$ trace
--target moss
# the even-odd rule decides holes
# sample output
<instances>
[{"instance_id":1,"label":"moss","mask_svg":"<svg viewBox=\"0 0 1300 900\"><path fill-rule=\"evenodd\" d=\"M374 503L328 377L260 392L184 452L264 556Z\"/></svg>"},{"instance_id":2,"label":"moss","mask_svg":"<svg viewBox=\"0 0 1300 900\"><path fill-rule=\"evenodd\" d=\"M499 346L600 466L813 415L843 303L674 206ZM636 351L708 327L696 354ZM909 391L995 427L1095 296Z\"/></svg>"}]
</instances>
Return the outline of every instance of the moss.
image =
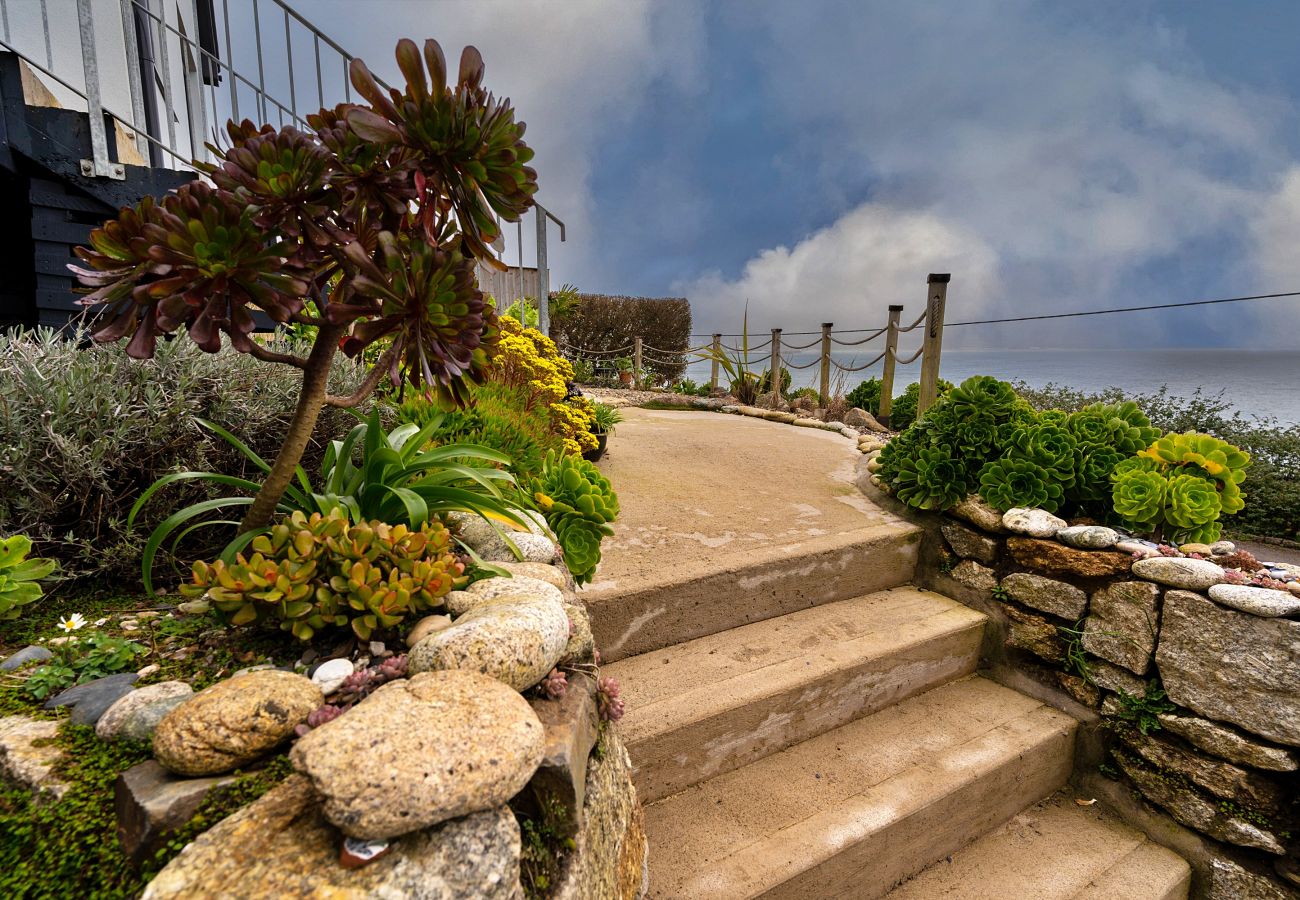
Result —
<instances>
[{"instance_id":1,"label":"moss","mask_svg":"<svg viewBox=\"0 0 1300 900\"><path fill-rule=\"evenodd\" d=\"M0 896L8 898L86 898L90 900L137 896L146 882L130 867L115 838L114 781L120 772L150 757L147 744L132 742L105 743L96 739L92 727L63 725L56 741L66 752L56 771L71 786L61 800L37 805L26 790L6 788L0 792Z\"/></svg>"},{"instance_id":2,"label":"moss","mask_svg":"<svg viewBox=\"0 0 1300 900\"><path fill-rule=\"evenodd\" d=\"M552 792L537 792L529 804L522 796L512 805L521 830L521 882L528 900L537 900L550 896L552 887L557 884L565 859L576 847L573 837L567 833L564 824L569 818L561 799Z\"/></svg>"},{"instance_id":3,"label":"moss","mask_svg":"<svg viewBox=\"0 0 1300 900\"><path fill-rule=\"evenodd\" d=\"M193 839L231 814L258 799L294 772L287 755L272 757L261 769L239 774L235 782L208 794L190 821L171 835L165 845L142 867L146 882L159 871Z\"/></svg>"},{"instance_id":4,"label":"moss","mask_svg":"<svg viewBox=\"0 0 1300 900\"><path fill-rule=\"evenodd\" d=\"M152 757L147 743L126 741L107 743L96 738L91 727L64 724L54 742L66 752L55 772L71 786L61 800L37 805L25 789L0 788L0 896L10 900L45 898L77 898L81 900L113 900L138 896L150 879L195 836L279 783L291 770L286 757L276 757L259 770L240 776L233 784L209 796L189 823L177 832L156 857L137 871L123 854L117 839L113 784L121 772Z\"/></svg>"}]
</instances>

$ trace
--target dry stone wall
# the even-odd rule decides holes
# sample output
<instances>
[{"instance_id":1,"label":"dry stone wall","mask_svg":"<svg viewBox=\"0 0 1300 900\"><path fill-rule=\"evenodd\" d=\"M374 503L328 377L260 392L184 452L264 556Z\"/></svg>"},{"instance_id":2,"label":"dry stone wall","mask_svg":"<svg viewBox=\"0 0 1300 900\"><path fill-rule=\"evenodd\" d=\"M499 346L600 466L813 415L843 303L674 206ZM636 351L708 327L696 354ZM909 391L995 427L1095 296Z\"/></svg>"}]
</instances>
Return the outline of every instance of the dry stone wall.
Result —
<instances>
[{"instance_id":1,"label":"dry stone wall","mask_svg":"<svg viewBox=\"0 0 1300 900\"><path fill-rule=\"evenodd\" d=\"M1090 523L1074 527L1041 510L1012 510L1003 516L974 497L944 514L921 513L893 502L870 472L868 458L858 483L870 496L927 528L917 580L990 614L991 626L984 650L986 669L1059 698L1063 705L1096 723L1097 750L1080 776L1096 778L1098 770L1125 793L1194 833L1196 841L1170 841L1186 853L1191 842L1202 849L1195 896L1203 898L1300 898L1300 582L1300 571L1274 565L1268 572L1290 582L1285 590L1229 583L1243 580L1214 561L1228 560L1234 549L1225 541L1206 554L1177 555Z\"/></svg>"}]
</instances>

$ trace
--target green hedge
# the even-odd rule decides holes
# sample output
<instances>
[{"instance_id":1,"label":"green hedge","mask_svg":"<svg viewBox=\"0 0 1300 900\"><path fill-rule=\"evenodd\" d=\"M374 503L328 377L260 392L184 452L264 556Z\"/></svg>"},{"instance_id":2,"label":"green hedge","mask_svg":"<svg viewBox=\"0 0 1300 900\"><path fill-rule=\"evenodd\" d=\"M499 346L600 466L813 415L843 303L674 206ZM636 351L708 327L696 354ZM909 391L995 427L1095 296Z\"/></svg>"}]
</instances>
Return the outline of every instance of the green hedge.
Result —
<instances>
[{"instance_id":1,"label":"green hedge","mask_svg":"<svg viewBox=\"0 0 1300 900\"><path fill-rule=\"evenodd\" d=\"M690 345L691 315L689 302L683 298L647 298L585 294L577 294L577 301L565 315L552 323L552 336L570 359L575 355L565 345L592 351L612 351L631 346L638 335L647 346L645 369L664 384L677 381L686 369L687 360L683 353ZM609 357L601 356L598 361L609 362ZM620 354L632 357L631 349Z\"/></svg>"}]
</instances>

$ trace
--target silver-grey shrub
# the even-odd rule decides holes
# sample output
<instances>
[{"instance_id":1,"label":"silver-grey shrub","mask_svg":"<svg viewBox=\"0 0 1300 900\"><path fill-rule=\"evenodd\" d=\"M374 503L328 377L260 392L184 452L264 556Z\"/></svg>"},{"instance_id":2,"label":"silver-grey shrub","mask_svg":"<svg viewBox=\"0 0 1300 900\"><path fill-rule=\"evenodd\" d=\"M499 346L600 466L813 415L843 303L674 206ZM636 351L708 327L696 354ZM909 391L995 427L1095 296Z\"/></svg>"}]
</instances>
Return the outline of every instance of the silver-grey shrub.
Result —
<instances>
[{"instance_id":1,"label":"silver-grey shrub","mask_svg":"<svg viewBox=\"0 0 1300 900\"><path fill-rule=\"evenodd\" d=\"M27 533L43 555L58 557L67 575L139 578L139 550L154 525L184 503L203 498L210 489L199 484L176 485L161 492L129 534L124 526L128 511L143 490L164 473L188 469L217 471L257 478L260 473L227 444L196 423L196 416L214 421L233 432L265 458L273 459L298 395L300 375L294 368L266 365L250 356L227 349L208 355L184 338L161 343L153 360L129 359L119 346L100 347L44 329L0 336L0 535ZM314 467L325 443L356 422L345 410L324 410L303 466ZM330 391L349 394L365 373L341 356L333 366Z\"/></svg>"}]
</instances>

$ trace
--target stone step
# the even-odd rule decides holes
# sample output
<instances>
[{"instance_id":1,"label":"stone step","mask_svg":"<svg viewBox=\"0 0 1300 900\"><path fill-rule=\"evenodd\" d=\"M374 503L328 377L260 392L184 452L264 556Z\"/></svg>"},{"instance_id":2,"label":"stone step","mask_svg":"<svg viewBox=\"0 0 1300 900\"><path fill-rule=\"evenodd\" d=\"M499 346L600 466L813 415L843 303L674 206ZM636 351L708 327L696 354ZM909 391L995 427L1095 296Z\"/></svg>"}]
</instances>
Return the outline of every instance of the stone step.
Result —
<instances>
[{"instance_id":1,"label":"stone step","mask_svg":"<svg viewBox=\"0 0 1300 900\"><path fill-rule=\"evenodd\" d=\"M1009 822L929 868L887 895L889 900L929 900L938 896L952 900L989 900L1022 897L1040 900L1187 900L1192 874L1187 862L1105 811L1099 804L1081 808L1068 788L1018 814Z\"/></svg>"},{"instance_id":2,"label":"stone step","mask_svg":"<svg viewBox=\"0 0 1300 900\"><path fill-rule=\"evenodd\" d=\"M620 727L635 766L638 794L649 803L716 775L747 764L976 670L985 617L943 596L911 587L902 587L811 608L661 649L605 666L602 672L619 680L628 710Z\"/></svg>"},{"instance_id":3,"label":"stone step","mask_svg":"<svg viewBox=\"0 0 1300 900\"><path fill-rule=\"evenodd\" d=\"M805 541L757 547L743 555L708 561L700 566L685 564L652 567L635 575L597 581L580 594L590 610L596 643L606 661L618 660L817 605L842 600L910 582L914 570L921 533L918 527L898 521L823 535Z\"/></svg>"},{"instance_id":4,"label":"stone step","mask_svg":"<svg viewBox=\"0 0 1300 900\"><path fill-rule=\"evenodd\" d=\"M739 769L718 776L646 807L651 898L854 898L858 900L881 897L898 884L1061 787L1071 772L1076 721L1027 697L983 679L973 676L929 691Z\"/></svg>"}]
</instances>

